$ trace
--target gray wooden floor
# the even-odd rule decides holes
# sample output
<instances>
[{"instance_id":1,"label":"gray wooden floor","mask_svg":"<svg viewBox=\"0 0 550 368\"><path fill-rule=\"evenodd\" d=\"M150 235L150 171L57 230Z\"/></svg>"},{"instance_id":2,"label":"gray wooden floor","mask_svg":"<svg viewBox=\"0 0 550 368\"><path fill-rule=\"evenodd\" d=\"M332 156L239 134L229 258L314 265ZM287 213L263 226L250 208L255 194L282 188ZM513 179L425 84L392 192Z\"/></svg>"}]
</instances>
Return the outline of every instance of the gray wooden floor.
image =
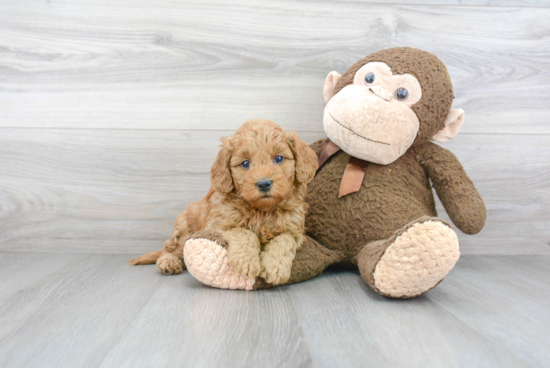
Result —
<instances>
[{"instance_id":1,"label":"gray wooden floor","mask_svg":"<svg viewBox=\"0 0 550 368\"><path fill-rule=\"evenodd\" d=\"M485 200L489 212L485 229L473 238L459 233L463 255L550 255L550 103L550 0L342 0L336 1L314 0L1 0L0 5L0 251L34 251L136 253L155 250L171 232L174 218L190 203L203 197L209 189L209 170L219 148L219 137L232 134L247 119L257 117L273 120L288 130L295 130L307 143L323 137L323 83L330 70L342 73L357 60L375 51L396 46L411 46L435 53L448 67L454 86L454 107L466 110L466 121L458 137L443 145L457 156ZM447 218L439 204L440 216Z\"/></svg>"},{"instance_id":2,"label":"gray wooden floor","mask_svg":"<svg viewBox=\"0 0 550 368\"><path fill-rule=\"evenodd\" d=\"M216 367L220 366L239 367L257 366L266 367L348 367L353 366L402 367L510 367L547 366L550 359L550 277L549 256L465 256L441 285L424 296L411 300L389 300L371 291L354 271L332 270L309 282L266 291L251 292L218 290L203 286L186 272L178 276L162 276L154 266L131 267L126 265L127 255L91 254L0 253L0 367L7 367Z\"/></svg>"}]
</instances>

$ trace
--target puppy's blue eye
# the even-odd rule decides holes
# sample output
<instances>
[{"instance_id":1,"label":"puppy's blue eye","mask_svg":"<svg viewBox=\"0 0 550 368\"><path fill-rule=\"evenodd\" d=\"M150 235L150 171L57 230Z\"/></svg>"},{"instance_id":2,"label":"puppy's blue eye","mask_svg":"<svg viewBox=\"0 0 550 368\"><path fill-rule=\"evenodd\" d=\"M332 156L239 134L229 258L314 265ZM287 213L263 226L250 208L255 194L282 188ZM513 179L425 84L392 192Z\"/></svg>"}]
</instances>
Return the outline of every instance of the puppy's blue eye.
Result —
<instances>
[{"instance_id":1,"label":"puppy's blue eye","mask_svg":"<svg viewBox=\"0 0 550 368\"><path fill-rule=\"evenodd\" d=\"M250 162L247 160L246 160L242 162L241 165L242 168L247 169L250 167Z\"/></svg>"},{"instance_id":2,"label":"puppy's blue eye","mask_svg":"<svg viewBox=\"0 0 550 368\"><path fill-rule=\"evenodd\" d=\"M284 161L284 157L278 155L278 157L277 155L274 159L274 162L278 164L282 163Z\"/></svg>"},{"instance_id":3,"label":"puppy's blue eye","mask_svg":"<svg viewBox=\"0 0 550 368\"><path fill-rule=\"evenodd\" d=\"M371 72L372 73L368 73L365 77L365 80L366 84L372 84L374 82L375 78L375 74Z\"/></svg>"}]
</instances>

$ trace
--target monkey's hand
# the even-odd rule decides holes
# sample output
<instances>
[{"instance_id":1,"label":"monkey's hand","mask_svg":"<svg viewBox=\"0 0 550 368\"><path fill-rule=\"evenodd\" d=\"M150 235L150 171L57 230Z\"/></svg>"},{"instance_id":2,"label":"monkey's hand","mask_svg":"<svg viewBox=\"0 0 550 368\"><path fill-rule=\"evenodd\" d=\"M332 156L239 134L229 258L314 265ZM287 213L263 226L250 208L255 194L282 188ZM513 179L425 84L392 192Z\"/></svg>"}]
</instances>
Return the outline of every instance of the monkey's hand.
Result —
<instances>
[{"instance_id":1,"label":"monkey's hand","mask_svg":"<svg viewBox=\"0 0 550 368\"><path fill-rule=\"evenodd\" d=\"M430 142L419 147L419 151L417 159L427 172L442 203L454 224L463 232L467 234L476 234L483 228L486 218L486 209L482 198L472 182L466 174L462 166L454 154L447 150Z\"/></svg>"}]
</instances>

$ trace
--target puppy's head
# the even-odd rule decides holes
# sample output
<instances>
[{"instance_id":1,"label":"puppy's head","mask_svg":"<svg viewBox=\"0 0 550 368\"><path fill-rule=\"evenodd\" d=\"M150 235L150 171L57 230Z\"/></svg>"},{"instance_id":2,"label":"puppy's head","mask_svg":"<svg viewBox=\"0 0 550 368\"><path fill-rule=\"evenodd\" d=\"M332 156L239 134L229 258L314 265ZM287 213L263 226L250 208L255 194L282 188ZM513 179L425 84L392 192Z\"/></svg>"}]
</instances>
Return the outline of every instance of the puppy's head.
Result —
<instances>
[{"instance_id":1,"label":"puppy's head","mask_svg":"<svg viewBox=\"0 0 550 368\"><path fill-rule=\"evenodd\" d=\"M239 197L245 200L253 207L264 210L274 207L290 196L295 188L299 186L304 186L312 180L318 167L317 157L307 144L298 138L294 132L285 132L277 124L266 120L255 119L247 122L240 128L233 137L222 138L223 145L211 170L211 180L214 190L226 194L233 192Z\"/></svg>"}]
</instances>

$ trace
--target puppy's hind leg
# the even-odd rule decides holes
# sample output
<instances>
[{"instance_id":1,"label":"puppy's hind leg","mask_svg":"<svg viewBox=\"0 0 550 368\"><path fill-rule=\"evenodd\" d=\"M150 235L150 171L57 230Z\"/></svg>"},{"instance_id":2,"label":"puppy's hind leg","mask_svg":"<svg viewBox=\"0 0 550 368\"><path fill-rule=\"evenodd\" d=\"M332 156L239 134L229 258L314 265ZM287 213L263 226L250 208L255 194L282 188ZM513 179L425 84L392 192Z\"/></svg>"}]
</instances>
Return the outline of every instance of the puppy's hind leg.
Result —
<instances>
[{"instance_id":1,"label":"puppy's hind leg","mask_svg":"<svg viewBox=\"0 0 550 368\"><path fill-rule=\"evenodd\" d=\"M181 274L185 268L185 265L183 259L183 244L188 236L187 211L183 211L177 218L174 224L174 228L170 239L165 241L162 254L161 254L156 262L157 266L162 273L168 275Z\"/></svg>"},{"instance_id":2,"label":"puppy's hind leg","mask_svg":"<svg viewBox=\"0 0 550 368\"><path fill-rule=\"evenodd\" d=\"M131 265L138 265L153 264L158 263L159 259L168 253L171 253L175 251L177 247L176 245L178 240L179 235L179 231L177 227L174 230L170 240L166 240L162 249L158 251L149 252L139 257L130 260L127 262Z\"/></svg>"},{"instance_id":3,"label":"puppy's hind leg","mask_svg":"<svg viewBox=\"0 0 550 368\"><path fill-rule=\"evenodd\" d=\"M182 273L185 268L185 265L183 259L183 246L179 244L175 244L170 240L166 240L162 251L162 254L156 261L157 266L162 273L169 275L179 274Z\"/></svg>"},{"instance_id":4,"label":"puppy's hind leg","mask_svg":"<svg viewBox=\"0 0 550 368\"><path fill-rule=\"evenodd\" d=\"M163 274L172 275L181 273L185 269L185 265L183 261L183 248L179 245L174 245L171 240L166 240L163 249L155 252L150 252L128 261L128 263L132 265L157 264L157 266Z\"/></svg>"},{"instance_id":5,"label":"puppy's hind leg","mask_svg":"<svg viewBox=\"0 0 550 368\"><path fill-rule=\"evenodd\" d=\"M176 219L173 231L170 239L165 241L164 244L163 249L155 252L150 252L129 261L128 262L132 265L152 264L156 263L158 267L163 274L179 274L185 269L185 265L183 261L183 245L181 244L180 238L184 243L188 235L187 216L187 211L183 211Z\"/></svg>"}]
</instances>

